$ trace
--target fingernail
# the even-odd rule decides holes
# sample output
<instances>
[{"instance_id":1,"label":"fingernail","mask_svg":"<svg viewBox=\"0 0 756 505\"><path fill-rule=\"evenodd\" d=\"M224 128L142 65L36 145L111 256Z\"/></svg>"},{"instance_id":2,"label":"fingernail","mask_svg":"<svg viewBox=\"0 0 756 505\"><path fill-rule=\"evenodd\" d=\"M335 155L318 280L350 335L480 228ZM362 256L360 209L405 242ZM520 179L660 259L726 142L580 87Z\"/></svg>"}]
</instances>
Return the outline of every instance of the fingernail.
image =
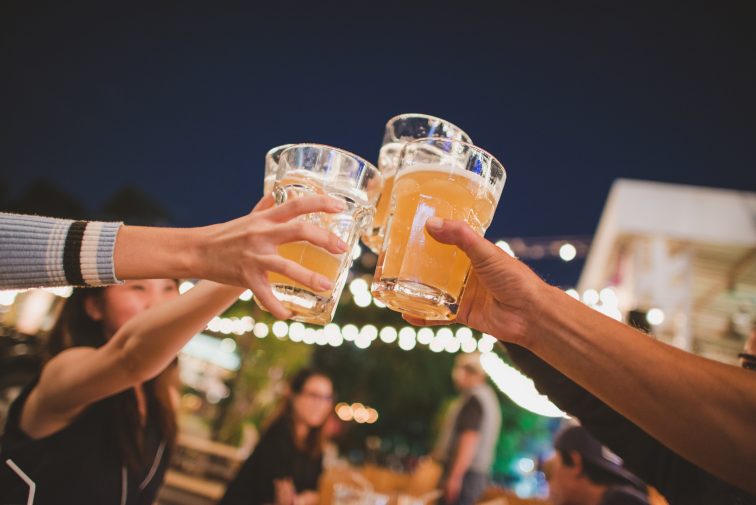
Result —
<instances>
[{"instance_id":1,"label":"fingernail","mask_svg":"<svg viewBox=\"0 0 756 505\"><path fill-rule=\"evenodd\" d=\"M428 219L426 223L426 227L430 229L435 231L439 231L443 227L444 221L443 219L436 217L432 217Z\"/></svg>"},{"instance_id":2,"label":"fingernail","mask_svg":"<svg viewBox=\"0 0 756 505\"><path fill-rule=\"evenodd\" d=\"M319 286L322 290L329 290L331 289L333 285L331 281L324 277L320 277L318 282Z\"/></svg>"},{"instance_id":3,"label":"fingernail","mask_svg":"<svg viewBox=\"0 0 756 505\"><path fill-rule=\"evenodd\" d=\"M344 202L336 200L334 200L333 203L332 207L334 211L341 212L345 210L346 210L346 206Z\"/></svg>"},{"instance_id":4,"label":"fingernail","mask_svg":"<svg viewBox=\"0 0 756 505\"><path fill-rule=\"evenodd\" d=\"M342 240L339 239L337 242L337 250L338 248L340 252L345 252L348 250L348 246L347 243Z\"/></svg>"}]
</instances>

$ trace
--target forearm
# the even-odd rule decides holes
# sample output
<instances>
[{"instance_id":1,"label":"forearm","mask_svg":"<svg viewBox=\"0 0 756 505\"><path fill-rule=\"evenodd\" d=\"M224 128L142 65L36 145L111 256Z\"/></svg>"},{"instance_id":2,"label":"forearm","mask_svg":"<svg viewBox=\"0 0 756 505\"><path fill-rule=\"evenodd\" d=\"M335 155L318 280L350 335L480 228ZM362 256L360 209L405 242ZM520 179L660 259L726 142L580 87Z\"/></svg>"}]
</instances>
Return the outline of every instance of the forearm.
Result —
<instances>
[{"instance_id":1,"label":"forearm","mask_svg":"<svg viewBox=\"0 0 756 505\"><path fill-rule=\"evenodd\" d=\"M237 299L243 288L231 287L207 281L203 281L182 296L155 307L135 317L124 325L108 343L109 351L117 354L122 365L131 376L146 380L156 375L165 368L191 337L203 330L210 319L227 308Z\"/></svg>"},{"instance_id":2,"label":"forearm","mask_svg":"<svg viewBox=\"0 0 756 505\"><path fill-rule=\"evenodd\" d=\"M480 436L478 431L466 431L459 437L455 456L449 474L450 477L459 478L461 479L468 470L474 457L476 449L478 445Z\"/></svg>"},{"instance_id":3,"label":"forearm","mask_svg":"<svg viewBox=\"0 0 756 505\"><path fill-rule=\"evenodd\" d=\"M756 459L753 422L756 417L756 375L744 370L702 358L661 343L593 310L553 287L544 290L541 314L533 320L525 346L668 447L695 464L719 477L754 492L756 487L752 477L753 463Z\"/></svg>"},{"instance_id":4,"label":"forearm","mask_svg":"<svg viewBox=\"0 0 756 505\"><path fill-rule=\"evenodd\" d=\"M116 276L120 279L183 278L201 278L196 271L202 240L197 228L159 228L135 226L123 226L119 231L113 255Z\"/></svg>"}]
</instances>

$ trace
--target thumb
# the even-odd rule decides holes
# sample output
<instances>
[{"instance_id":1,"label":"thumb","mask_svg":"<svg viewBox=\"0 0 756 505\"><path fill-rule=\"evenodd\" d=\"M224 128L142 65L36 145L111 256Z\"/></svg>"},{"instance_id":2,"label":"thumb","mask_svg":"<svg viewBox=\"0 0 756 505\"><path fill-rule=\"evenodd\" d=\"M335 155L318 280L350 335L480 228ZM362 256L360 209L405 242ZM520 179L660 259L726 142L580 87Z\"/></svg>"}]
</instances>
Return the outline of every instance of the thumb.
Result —
<instances>
[{"instance_id":1,"label":"thumb","mask_svg":"<svg viewBox=\"0 0 756 505\"><path fill-rule=\"evenodd\" d=\"M457 220L448 220L435 217L427 219L426 228L429 234L436 240L442 243L456 246L463 250L470 259L474 267L482 264L501 253L500 249L474 231L465 222Z\"/></svg>"}]
</instances>

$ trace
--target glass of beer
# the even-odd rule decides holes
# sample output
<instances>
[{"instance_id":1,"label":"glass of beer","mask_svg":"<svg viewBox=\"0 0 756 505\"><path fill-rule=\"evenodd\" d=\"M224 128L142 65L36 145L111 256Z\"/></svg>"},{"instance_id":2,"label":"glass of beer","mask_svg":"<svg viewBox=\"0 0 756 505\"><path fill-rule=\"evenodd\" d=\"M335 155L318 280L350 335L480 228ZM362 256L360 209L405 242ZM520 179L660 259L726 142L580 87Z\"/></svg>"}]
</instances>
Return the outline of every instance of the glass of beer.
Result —
<instances>
[{"instance_id":1,"label":"glass of beer","mask_svg":"<svg viewBox=\"0 0 756 505\"><path fill-rule=\"evenodd\" d=\"M264 188L264 195L270 194L273 190L276 177L276 173L281 153L287 148L294 144L285 144L273 148L268 151L265 156L265 165Z\"/></svg>"},{"instance_id":2,"label":"glass of beer","mask_svg":"<svg viewBox=\"0 0 756 505\"><path fill-rule=\"evenodd\" d=\"M316 324L328 324L332 319L352 262L352 252L362 230L372 219L377 199L381 189L381 177L376 167L359 156L333 147L315 144L295 144L281 151L273 191L277 206L291 199L311 195L326 195L344 202L346 209L339 213L312 213L296 218L319 226L335 234L348 245L348 252L336 255L308 242L295 242L282 244L278 250L280 255L323 275L333 282L333 289L326 291L315 291L280 274L271 272L268 279L274 294L286 308L295 313L294 320Z\"/></svg>"},{"instance_id":3,"label":"glass of beer","mask_svg":"<svg viewBox=\"0 0 756 505\"><path fill-rule=\"evenodd\" d=\"M451 123L442 119L424 114L410 113L393 117L387 122L382 146L379 154L378 167L383 178L384 184L383 190L378 202L372 225L368 227L362 237L362 242L375 253L378 254L384 238L386 223L388 217L392 190L394 178L399 162L400 151L406 143L416 139L425 138L442 138L472 142L468 135L458 127Z\"/></svg>"},{"instance_id":4,"label":"glass of beer","mask_svg":"<svg viewBox=\"0 0 756 505\"><path fill-rule=\"evenodd\" d=\"M469 143L448 139L430 138L417 140L406 144L402 151L399 167L395 176L385 237L379 256L372 288L373 295L391 309L423 319L450 321L455 319L458 307L469 273L471 265L466 255L456 246L442 244L432 238L425 229L426 221L432 217L464 221L482 236L492 220L506 177L505 169L491 154Z\"/></svg>"}]
</instances>

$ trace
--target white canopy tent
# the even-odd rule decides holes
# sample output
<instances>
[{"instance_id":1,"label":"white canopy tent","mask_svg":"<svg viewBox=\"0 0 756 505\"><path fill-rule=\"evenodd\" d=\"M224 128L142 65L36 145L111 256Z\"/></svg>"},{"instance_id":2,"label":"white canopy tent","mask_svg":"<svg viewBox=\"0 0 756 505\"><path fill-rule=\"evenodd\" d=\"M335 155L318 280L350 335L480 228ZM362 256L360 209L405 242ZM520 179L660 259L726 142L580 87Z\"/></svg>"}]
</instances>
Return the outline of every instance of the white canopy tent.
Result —
<instances>
[{"instance_id":1,"label":"white canopy tent","mask_svg":"<svg viewBox=\"0 0 756 505\"><path fill-rule=\"evenodd\" d=\"M744 339L752 329L756 307L756 193L644 181L619 179L612 186L578 286L580 292L613 287L618 295L620 309L625 315L629 310L651 311L649 319L654 322L653 333L662 340L711 358L733 363Z\"/></svg>"}]
</instances>

